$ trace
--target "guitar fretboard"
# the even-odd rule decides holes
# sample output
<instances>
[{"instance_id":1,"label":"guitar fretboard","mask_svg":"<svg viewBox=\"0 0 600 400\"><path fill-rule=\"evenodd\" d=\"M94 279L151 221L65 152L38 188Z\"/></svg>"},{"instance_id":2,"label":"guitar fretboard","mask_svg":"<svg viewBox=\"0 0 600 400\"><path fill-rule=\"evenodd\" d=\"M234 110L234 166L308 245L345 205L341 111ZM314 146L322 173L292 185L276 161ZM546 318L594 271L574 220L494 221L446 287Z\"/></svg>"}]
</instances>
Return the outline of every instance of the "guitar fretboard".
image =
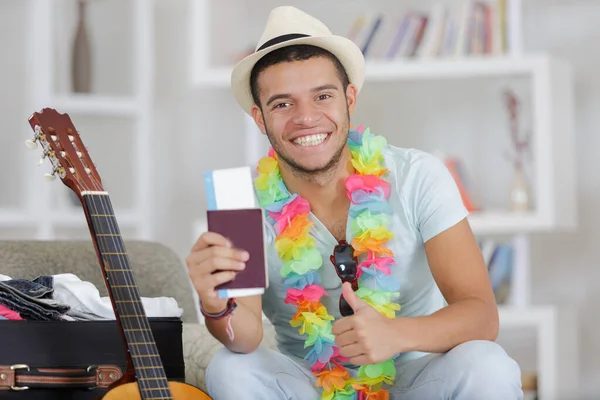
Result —
<instances>
[{"instance_id":1,"label":"guitar fretboard","mask_svg":"<svg viewBox=\"0 0 600 400\"><path fill-rule=\"evenodd\" d=\"M86 212L91 222L92 235L96 242L108 290L114 302L115 315L122 327L130 356L133 364L142 399L171 399L168 383L159 353L156 346L149 322L146 316L127 253L108 194L95 192L96 193L83 193L84 204Z\"/></svg>"}]
</instances>

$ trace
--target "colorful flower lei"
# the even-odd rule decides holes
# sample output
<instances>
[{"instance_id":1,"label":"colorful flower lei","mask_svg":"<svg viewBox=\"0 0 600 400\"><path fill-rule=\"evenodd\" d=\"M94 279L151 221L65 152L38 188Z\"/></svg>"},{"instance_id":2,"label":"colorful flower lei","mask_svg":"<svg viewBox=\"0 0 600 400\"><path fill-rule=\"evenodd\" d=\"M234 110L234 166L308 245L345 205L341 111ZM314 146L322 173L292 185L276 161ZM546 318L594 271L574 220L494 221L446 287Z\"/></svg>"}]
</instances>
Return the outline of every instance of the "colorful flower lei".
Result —
<instances>
[{"instance_id":1,"label":"colorful flower lei","mask_svg":"<svg viewBox=\"0 0 600 400\"><path fill-rule=\"evenodd\" d=\"M312 224L309 220L310 206L308 202L296 194L290 195L280 175L276 152L271 148L268 155L260 159L254 183L261 207L265 209L268 218L274 225L277 235L275 242L276 251L283 262L281 273L287 293L284 303L296 305L297 311L290 322L291 326L299 328L299 334L306 335L305 348L311 347L305 358L312 366L312 373L317 377L316 386L323 388L321 400L359 400L363 399L378 400L390 398L388 391L382 388L383 383L392 385L396 373L393 358L377 364L359 366L357 378L352 378L342 363L349 360L341 356L331 331L334 318L319 300L328 294L321 285L318 271L322 266L323 262L315 241L309 234ZM359 277L359 288L355 293L387 318L393 318L400 306L390 300L398 296L399 284L391 275L391 268L394 264L394 253L383 245L394 236L387 227L391 210L387 201L390 193L390 184L380 177L387 171L383 164L382 150L387 144L385 137L372 134L361 126L356 130L350 130L348 140L355 172L345 182L347 193L351 201L349 216L351 223L352 244L356 256L362 256L357 273Z\"/></svg>"}]
</instances>

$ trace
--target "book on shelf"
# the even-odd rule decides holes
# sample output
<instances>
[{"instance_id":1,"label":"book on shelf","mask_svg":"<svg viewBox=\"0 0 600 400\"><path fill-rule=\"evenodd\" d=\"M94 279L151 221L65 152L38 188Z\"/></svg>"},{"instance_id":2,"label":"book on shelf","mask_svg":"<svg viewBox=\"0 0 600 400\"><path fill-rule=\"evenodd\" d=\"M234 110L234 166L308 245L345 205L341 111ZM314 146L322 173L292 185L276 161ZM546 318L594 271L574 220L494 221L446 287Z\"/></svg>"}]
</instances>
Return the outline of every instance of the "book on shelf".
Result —
<instances>
[{"instance_id":1,"label":"book on shelf","mask_svg":"<svg viewBox=\"0 0 600 400\"><path fill-rule=\"evenodd\" d=\"M514 277L513 270L516 250L512 243L499 241L489 238L479 240L479 245L486 265L497 304L501 305L511 303L513 294L511 290L513 286L513 281Z\"/></svg>"},{"instance_id":2,"label":"book on shelf","mask_svg":"<svg viewBox=\"0 0 600 400\"><path fill-rule=\"evenodd\" d=\"M449 156L438 150L433 153L442 161L449 171L455 182L465 207L470 212L481 211L481 209L472 198L470 187L470 179L468 179L464 162L458 157Z\"/></svg>"},{"instance_id":3,"label":"book on shelf","mask_svg":"<svg viewBox=\"0 0 600 400\"><path fill-rule=\"evenodd\" d=\"M367 59L378 59L389 60L410 58L457 57L471 55L498 55L507 53L509 49L507 26L508 22L506 0L462 0L454 2L437 2L428 10L410 9L399 14L368 12L357 16L351 24L347 36L359 46Z\"/></svg>"},{"instance_id":4,"label":"book on shelf","mask_svg":"<svg viewBox=\"0 0 600 400\"><path fill-rule=\"evenodd\" d=\"M469 186L469 181L466 175L464 164L458 157L445 157L444 162L456 183L464 205L469 212L480 211L480 207L476 205L472 198Z\"/></svg>"}]
</instances>

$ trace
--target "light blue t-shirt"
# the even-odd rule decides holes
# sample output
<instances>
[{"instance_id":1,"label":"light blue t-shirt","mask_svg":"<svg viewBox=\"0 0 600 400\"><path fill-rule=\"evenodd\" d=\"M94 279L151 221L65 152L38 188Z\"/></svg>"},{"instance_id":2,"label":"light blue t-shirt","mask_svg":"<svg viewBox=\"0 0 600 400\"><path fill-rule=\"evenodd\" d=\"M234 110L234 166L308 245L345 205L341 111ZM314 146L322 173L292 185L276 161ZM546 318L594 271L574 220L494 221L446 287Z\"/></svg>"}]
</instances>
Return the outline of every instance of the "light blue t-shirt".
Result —
<instances>
[{"instance_id":1,"label":"light blue t-shirt","mask_svg":"<svg viewBox=\"0 0 600 400\"><path fill-rule=\"evenodd\" d=\"M393 210L389 229L395 236L384 245L394 252L396 263L392 268L392 275L400 282L399 297L394 300L402 306L396 316L411 317L428 315L447 305L431 274L424 249L425 242L465 218L468 214L454 180L441 160L431 154L415 149L407 149L388 145L383 152L387 171L382 178L391 184L389 202ZM274 247L276 233L273 226L266 221L266 242L269 276L269 287L263 295L263 312L275 327L278 348L284 354L302 359L309 349L304 348L305 336L298 334L298 328L291 327L289 323L296 310L294 305L283 303L286 295L280 270L282 264ZM315 240L324 262L319 271L322 285L328 294L320 300L336 319L340 318L338 303L341 292L341 282L329 258L338 241L311 212L310 218L313 223L310 234ZM424 353L411 352L399 355L399 362L418 357ZM350 223L347 227L347 242L351 242Z\"/></svg>"}]
</instances>

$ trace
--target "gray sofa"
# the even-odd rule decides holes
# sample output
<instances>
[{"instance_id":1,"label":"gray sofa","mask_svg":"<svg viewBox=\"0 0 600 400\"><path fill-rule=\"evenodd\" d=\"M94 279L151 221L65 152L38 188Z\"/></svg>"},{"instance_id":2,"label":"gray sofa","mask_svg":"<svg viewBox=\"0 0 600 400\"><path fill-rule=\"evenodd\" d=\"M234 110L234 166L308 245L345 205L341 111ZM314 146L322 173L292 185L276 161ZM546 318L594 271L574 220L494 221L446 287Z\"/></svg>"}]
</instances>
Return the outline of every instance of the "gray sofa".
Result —
<instances>
[{"instance_id":1,"label":"gray sofa","mask_svg":"<svg viewBox=\"0 0 600 400\"><path fill-rule=\"evenodd\" d=\"M195 295L188 277L185 263L170 249L158 243L139 241L126 241L125 244L140 293L144 297L154 297L163 296L174 297L183 311L183 333L184 355L186 367L186 382L205 390L205 369L211 357L222 345L211 336L199 318ZM83 280L93 282L103 296L107 295L94 248L90 241L0 241L0 273L15 278L34 278L40 275L49 275L61 273L73 273ZM265 321L263 345L275 349L273 328L269 323Z\"/></svg>"}]
</instances>

